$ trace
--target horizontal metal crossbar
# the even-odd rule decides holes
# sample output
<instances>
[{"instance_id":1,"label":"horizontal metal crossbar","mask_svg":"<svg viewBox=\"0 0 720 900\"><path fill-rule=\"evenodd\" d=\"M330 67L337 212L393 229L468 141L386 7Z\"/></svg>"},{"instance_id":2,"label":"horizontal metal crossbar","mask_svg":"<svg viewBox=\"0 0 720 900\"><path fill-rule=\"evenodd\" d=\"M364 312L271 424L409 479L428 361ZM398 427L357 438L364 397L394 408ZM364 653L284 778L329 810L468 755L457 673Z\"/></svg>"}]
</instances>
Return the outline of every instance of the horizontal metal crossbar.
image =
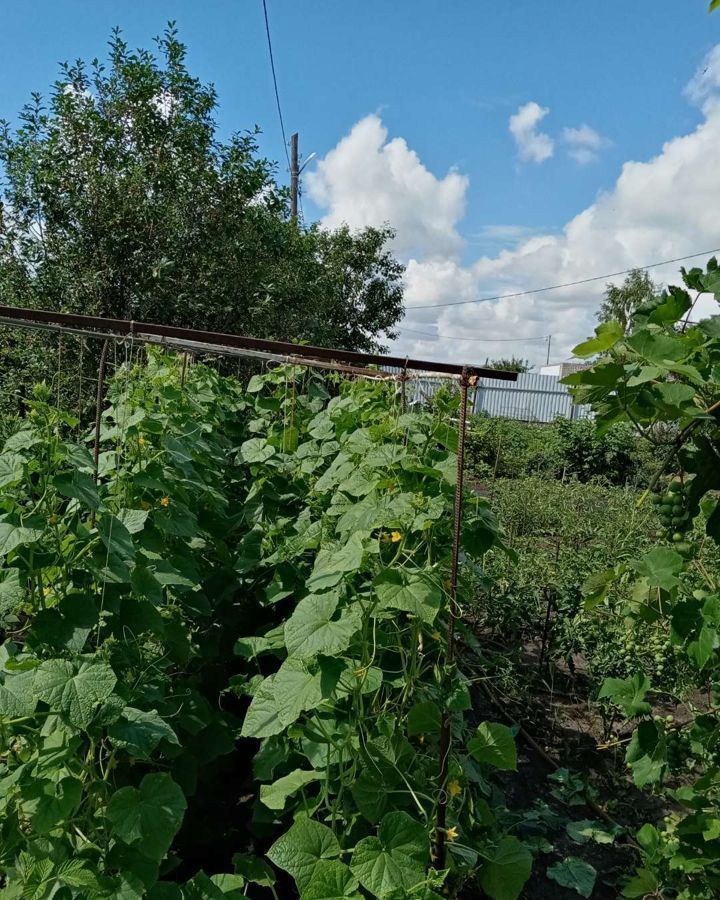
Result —
<instances>
[{"instance_id":1,"label":"horizontal metal crossbar","mask_svg":"<svg viewBox=\"0 0 720 900\"><path fill-rule=\"evenodd\" d=\"M460 376L491 378L503 381L516 381L517 373L466 365L393 356L311 346L295 343L254 338L245 336L120 319L90 316L35 309L27 309L0 305L0 322L17 327L49 327L101 338L132 338L154 342L201 344L208 352L221 352L225 349L248 352L248 356L259 355L268 358L311 364L315 362L329 363L329 368L381 366L415 371L432 372Z\"/></svg>"}]
</instances>

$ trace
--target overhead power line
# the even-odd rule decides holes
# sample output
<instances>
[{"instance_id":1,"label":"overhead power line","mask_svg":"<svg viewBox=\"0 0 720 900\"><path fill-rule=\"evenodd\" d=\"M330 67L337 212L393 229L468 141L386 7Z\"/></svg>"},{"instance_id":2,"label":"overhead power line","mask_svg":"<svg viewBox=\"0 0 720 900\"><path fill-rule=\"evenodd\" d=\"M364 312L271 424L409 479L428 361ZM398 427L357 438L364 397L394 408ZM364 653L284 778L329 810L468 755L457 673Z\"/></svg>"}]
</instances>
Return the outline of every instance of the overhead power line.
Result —
<instances>
[{"instance_id":1,"label":"overhead power line","mask_svg":"<svg viewBox=\"0 0 720 900\"><path fill-rule=\"evenodd\" d=\"M483 343L493 343L520 342L518 343L541 341L546 342L548 339L548 335L524 338L523 337L513 338L476 338L458 335L435 334L406 327L400 326L401 331L438 339L456 340Z\"/></svg>"},{"instance_id":2,"label":"overhead power line","mask_svg":"<svg viewBox=\"0 0 720 900\"><path fill-rule=\"evenodd\" d=\"M288 165L288 169L290 169L290 160L288 150L288 143L286 135L279 94L271 37L266 0L263 0L263 8L268 48L275 96L281 131L285 153Z\"/></svg>"},{"instance_id":3,"label":"overhead power line","mask_svg":"<svg viewBox=\"0 0 720 900\"><path fill-rule=\"evenodd\" d=\"M554 290L582 285L628 274L637 269L646 269L655 268L703 256L720 252L720 248L694 253L689 255L614 272L559 284L499 295L475 298L468 300L451 301L443 303L422 304L405 307L407 310L452 307L480 302L495 301L542 293Z\"/></svg>"}]
</instances>

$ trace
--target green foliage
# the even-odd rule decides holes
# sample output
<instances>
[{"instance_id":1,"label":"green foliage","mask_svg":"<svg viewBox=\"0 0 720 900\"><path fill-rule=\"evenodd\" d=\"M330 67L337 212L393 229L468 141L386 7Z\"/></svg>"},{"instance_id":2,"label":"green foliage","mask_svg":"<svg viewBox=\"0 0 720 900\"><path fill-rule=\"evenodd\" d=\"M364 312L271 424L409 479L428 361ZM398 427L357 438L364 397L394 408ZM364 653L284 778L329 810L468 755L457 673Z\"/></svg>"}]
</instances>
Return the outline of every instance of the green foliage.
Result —
<instances>
[{"instance_id":1,"label":"green foliage","mask_svg":"<svg viewBox=\"0 0 720 900\"><path fill-rule=\"evenodd\" d=\"M717 544L717 492L720 487L717 367L720 357L718 316L691 325L683 318L693 305L689 293L676 287L642 305L635 311L630 332L589 370L569 377L579 400L593 404L600 428L627 419L655 445L659 468L642 500L657 491L656 505L663 527L656 536L669 543L614 567L612 579L631 582L631 599L623 612L631 623L662 622L669 632L674 652L685 659L700 686L718 685L720 602L717 593L717 566L705 566L701 550L707 539L689 526L696 516L708 538ZM638 722L625 755L636 786L663 790L679 805L660 830L648 823L636 835L643 854L643 866L624 888L624 896L637 897L652 893L698 898L714 897L720 889L720 795L718 788L720 724L717 715L717 690L709 707L693 709L694 717L680 727L672 718L652 717L644 699L650 688L649 679L638 674L632 684L608 682L602 692ZM696 269L683 273L687 288L719 294L718 263L712 258L705 271ZM681 770L686 777L678 785L672 781Z\"/></svg>"},{"instance_id":2,"label":"green foliage","mask_svg":"<svg viewBox=\"0 0 720 900\"><path fill-rule=\"evenodd\" d=\"M646 483L653 463L651 454L642 441L636 437L631 426L619 422L599 435L591 420L571 420L559 417L551 424L538 425L480 415L472 418L467 435L468 466L479 479L492 477L515 478L527 475L542 475L548 478L564 478L573 476L583 481L595 481L617 485Z\"/></svg>"},{"instance_id":3,"label":"green foliage","mask_svg":"<svg viewBox=\"0 0 720 900\"><path fill-rule=\"evenodd\" d=\"M66 440L77 421L58 409L50 392L40 387L21 433L0 452L1 612L5 638L0 651L0 873L9 891L38 897L212 897L239 892L250 881L268 885L275 871L241 853L226 874L171 880L182 853L184 830L197 822L204 784L228 754L253 755L253 811L245 841L271 844L267 859L294 878L301 898L432 896L457 890L475 872L491 898L516 898L530 872L532 854L491 811L501 794L489 782L494 770L515 769L517 757L512 732L496 722L470 726L468 680L456 663L447 664L448 576L451 559L455 453L438 444L439 420L430 412L402 414L385 384L322 379L289 366L252 380L246 390L201 365L193 365L181 386L179 361L153 352L143 367L129 358L113 379L102 421L98 479L85 444ZM498 540L499 529L486 501L467 499L466 528L483 552ZM439 804L447 796L447 865L436 872L430 855ZM440 724L447 715L454 736L446 786L439 783Z\"/></svg>"},{"instance_id":4,"label":"green foliage","mask_svg":"<svg viewBox=\"0 0 720 900\"><path fill-rule=\"evenodd\" d=\"M664 564L678 556L674 549L654 547L660 524L652 504L637 505L641 494L631 490L570 481L565 483L534 477L496 480L492 485L493 507L505 533L504 542L515 554L514 558L494 550L485 555L482 578L473 579L477 598L470 609L478 627L505 648L502 659L507 692L518 693L533 675L519 649L534 643L544 646L544 662L573 671L574 660L582 658L584 679L573 688L594 700L605 678L630 679L646 670L655 688L686 697L698 684L684 655L675 653L667 621L647 615L637 628L629 627L624 614L628 606L642 612L642 596L635 595L635 582L652 570L654 580L674 577ZM720 551L706 541L698 557L699 563L713 572L720 563ZM650 552L661 549L662 557ZM622 566L625 574L617 577Z\"/></svg>"},{"instance_id":5,"label":"green foliage","mask_svg":"<svg viewBox=\"0 0 720 900\"><path fill-rule=\"evenodd\" d=\"M646 270L640 269L634 269L626 277L621 287L611 283L607 285L603 302L597 316L601 322L618 324L623 334L628 330L634 313L643 304L652 299L659 289L651 280Z\"/></svg>"},{"instance_id":6,"label":"green foliage","mask_svg":"<svg viewBox=\"0 0 720 900\"><path fill-rule=\"evenodd\" d=\"M520 357L513 356L511 357L503 357L491 360L487 359L484 364L486 368L513 372L522 373L530 372L532 367L529 361Z\"/></svg>"},{"instance_id":7,"label":"green foliage","mask_svg":"<svg viewBox=\"0 0 720 900\"><path fill-rule=\"evenodd\" d=\"M547 871L548 877L562 886L570 888L583 897L587 898L591 897L595 884L597 873L592 865L576 857L566 857L562 862L549 867Z\"/></svg>"},{"instance_id":8,"label":"green foliage","mask_svg":"<svg viewBox=\"0 0 720 900\"><path fill-rule=\"evenodd\" d=\"M0 171L2 179L0 210L0 303L124 318L363 350L378 348L402 315L402 267L388 250L389 229L335 230L296 224L290 216L287 190L278 186L275 165L259 155L256 131L241 132L221 141L214 117L219 102L213 86L200 83L187 69L185 48L171 24L157 43L157 53L130 49L117 30L111 36L108 62L64 64L47 99L35 94L21 112L19 128L0 122ZM50 378L55 355L46 336L4 335L1 344L5 392L22 391L24 382Z\"/></svg>"}]
</instances>

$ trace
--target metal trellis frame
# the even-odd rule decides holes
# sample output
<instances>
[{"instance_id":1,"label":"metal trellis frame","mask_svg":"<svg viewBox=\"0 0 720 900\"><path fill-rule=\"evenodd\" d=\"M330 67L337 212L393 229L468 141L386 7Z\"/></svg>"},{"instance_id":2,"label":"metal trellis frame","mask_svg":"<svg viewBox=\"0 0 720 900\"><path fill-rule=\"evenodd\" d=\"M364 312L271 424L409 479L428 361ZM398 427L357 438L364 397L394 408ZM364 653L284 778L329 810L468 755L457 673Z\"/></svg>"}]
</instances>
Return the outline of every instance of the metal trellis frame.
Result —
<instances>
[{"instance_id":1,"label":"metal trellis frame","mask_svg":"<svg viewBox=\"0 0 720 900\"><path fill-rule=\"evenodd\" d=\"M120 319L90 316L35 309L26 309L0 305L0 323L22 327L40 327L44 325L90 336L124 338L153 342L157 339L207 345L218 348L253 351L258 354L265 353L275 357L321 361L358 367L381 366L398 367L415 371L432 372L461 376L465 370L469 375L506 381L517 381L517 373L452 363L412 359L383 354L366 353L335 348L331 349L288 342L259 339L245 336Z\"/></svg>"},{"instance_id":2,"label":"metal trellis frame","mask_svg":"<svg viewBox=\"0 0 720 900\"><path fill-rule=\"evenodd\" d=\"M182 378L184 383L188 358L203 353L240 357L329 370L379 380L400 382L402 410L406 408L406 385L408 380L428 376L453 379L459 382L460 393L457 468L454 502L453 539L449 588L446 664L451 667L455 658L455 630L459 612L457 597L459 558L462 524L465 448L468 405L468 388L482 378L511 382L517 380L517 373L474 366L310 346L243 336L134 321L4 306L0 305L0 325L76 334L84 338L103 341L97 382L94 457L96 481L99 461L99 434L106 364L110 342L127 341L164 346L184 352ZM448 800L447 783L452 740L450 711L445 707L441 717L438 792L433 860L435 867L444 868L446 853L446 819Z\"/></svg>"}]
</instances>

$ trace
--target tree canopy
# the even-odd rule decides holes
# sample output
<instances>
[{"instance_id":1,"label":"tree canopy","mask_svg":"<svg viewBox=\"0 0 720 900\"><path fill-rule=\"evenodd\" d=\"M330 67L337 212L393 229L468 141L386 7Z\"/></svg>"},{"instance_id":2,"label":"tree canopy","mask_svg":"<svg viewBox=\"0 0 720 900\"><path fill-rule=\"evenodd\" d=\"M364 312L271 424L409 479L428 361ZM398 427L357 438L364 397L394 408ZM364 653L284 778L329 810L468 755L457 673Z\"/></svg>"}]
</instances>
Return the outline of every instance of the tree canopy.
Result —
<instances>
[{"instance_id":1,"label":"tree canopy","mask_svg":"<svg viewBox=\"0 0 720 900\"><path fill-rule=\"evenodd\" d=\"M236 134L226 141L219 140L214 116L218 103L215 89L192 76L186 67L185 50L172 23L157 41L157 52L131 51L118 30L111 35L108 64L96 60L63 65L47 103L37 94L22 111L19 128L2 122L0 142L0 303L11 305L49 308L191 326L364 350L380 348L402 315L402 268L387 247L392 234L388 228L328 231L294 222L289 215L288 191L278 185L276 166L259 154L256 130Z\"/></svg>"},{"instance_id":2,"label":"tree canopy","mask_svg":"<svg viewBox=\"0 0 720 900\"><path fill-rule=\"evenodd\" d=\"M602 322L614 321L620 323L623 333L627 331L634 313L642 304L650 300L659 292L660 288L650 278L646 270L638 268L629 272L621 286L611 283L607 284L604 298L597 316L598 320Z\"/></svg>"},{"instance_id":3,"label":"tree canopy","mask_svg":"<svg viewBox=\"0 0 720 900\"><path fill-rule=\"evenodd\" d=\"M490 369L507 371L521 373L527 373L531 371L532 367L528 360L523 359L520 357L513 356L506 358L500 358L491 360L488 358L485 363L485 367Z\"/></svg>"}]
</instances>

